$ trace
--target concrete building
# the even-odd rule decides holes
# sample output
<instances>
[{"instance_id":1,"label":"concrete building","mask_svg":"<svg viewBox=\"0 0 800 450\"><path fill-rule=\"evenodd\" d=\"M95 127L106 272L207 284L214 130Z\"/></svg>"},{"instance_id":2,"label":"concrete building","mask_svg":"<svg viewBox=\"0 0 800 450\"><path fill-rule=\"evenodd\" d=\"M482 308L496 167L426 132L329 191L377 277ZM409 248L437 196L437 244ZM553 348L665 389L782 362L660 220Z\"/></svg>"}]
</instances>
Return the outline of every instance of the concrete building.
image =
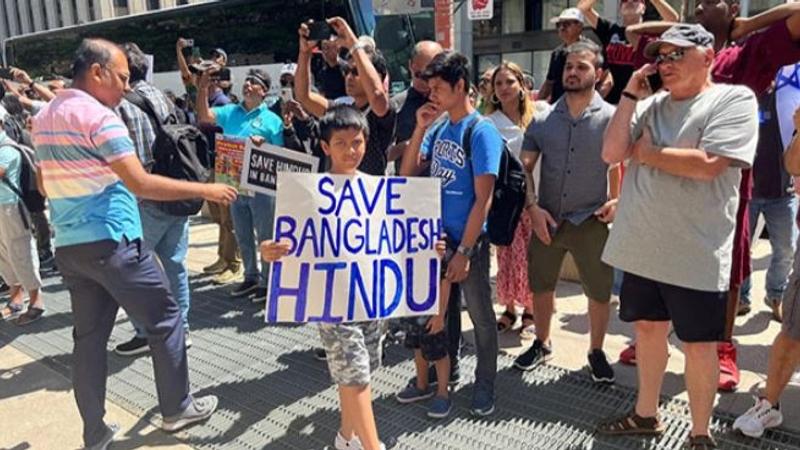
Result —
<instances>
[{"instance_id":1,"label":"concrete building","mask_svg":"<svg viewBox=\"0 0 800 450\"><path fill-rule=\"evenodd\" d=\"M17 35L64 27L133 14L201 2L207 0L0 0L0 40Z\"/></svg>"}]
</instances>

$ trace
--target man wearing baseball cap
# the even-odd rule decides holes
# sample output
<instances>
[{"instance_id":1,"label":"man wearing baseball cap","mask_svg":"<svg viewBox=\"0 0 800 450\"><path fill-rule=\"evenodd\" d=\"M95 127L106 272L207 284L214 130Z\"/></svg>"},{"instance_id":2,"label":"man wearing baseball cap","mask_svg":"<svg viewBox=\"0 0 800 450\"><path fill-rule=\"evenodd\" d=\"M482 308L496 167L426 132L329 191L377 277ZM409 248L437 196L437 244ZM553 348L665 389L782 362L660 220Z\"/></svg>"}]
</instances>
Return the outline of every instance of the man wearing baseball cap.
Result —
<instances>
[{"instance_id":1,"label":"man wearing baseball cap","mask_svg":"<svg viewBox=\"0 0 800 450\"><path fill-rule=\"evenodd\" d=\"M542 100L547 100L552 104L556 102L564 93L562 77L567 55L566 48L580 40L585 39L582 34L584 23L584 16L582 12L576 8L567 8L557 17L552 18L550 22L554 24L558 32L558 35L562 42L551 54L550 62L546 78L539 91L538 98Z\"/></svg>"},{"instance_id":2,"label":"man wearing baseball cap","mask_svg":"<svg viewBox=\"0 0 800 450\"><path fill-rule=\"evenodd\" d=\"M725 337L727 297L731 274L733 240L742 170L753 164L758 133L757 102L752 91L743 86L712 83L711 74L714 61L714 36L700 25L677 24L644 49L656 62L634 72L622 94L622 98L606 132L602 156L609 165L629 160L628 174L623 182L620 206L602 258L606 263L624 271L619 318L635 324L637 344L638 396L633 412L598 425L598 431L607 434L659 434L665 429L656 410L667 362L668 335L671 323L683 346L686 359L685 375L692 420L688 448L705 449L716 447L708 429L718 382L717 342ZM657 70L666 90L653 94L646 79Z\"/></svg>"}]
</instances>

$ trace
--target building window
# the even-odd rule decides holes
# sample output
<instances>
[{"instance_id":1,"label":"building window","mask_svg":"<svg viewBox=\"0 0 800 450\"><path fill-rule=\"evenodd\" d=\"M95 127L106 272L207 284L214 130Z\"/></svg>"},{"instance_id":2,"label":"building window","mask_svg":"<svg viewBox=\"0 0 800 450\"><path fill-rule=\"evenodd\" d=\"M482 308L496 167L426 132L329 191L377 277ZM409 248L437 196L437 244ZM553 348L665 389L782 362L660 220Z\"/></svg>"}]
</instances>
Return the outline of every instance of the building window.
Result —
<instances>
[{"instance_id":1,"label":"building window","mask_svg":"<svg viewBox=\"0 0 800 450\"><path fill-rule=\"evenodd\" d=\"M159 0L147 0L147 9L150 10L156 10L160 9L160 4Z\"/></svg>"},{"instance_id":2,"label":"building window","mask_svg":"<svg viewBox=\"0 0 800 450\"><path fill-rule=\"evenodd\" d=\"M189 1L187 0L177 0L177 6L189 5Z\"/></svg>"},{"instance_id":3,"label":"building window","mask_svg":"<svg viewBox=\"0 0 800 450\"><path fill-rule=\"evenodd\" d=\"M128 0L114 0L114 14L116 17L128 15L130 11L129 10Z\"/></svg>"},{"instance_id":4,"label":"building window","mask_svg":"<svg viewBox=\"0 0 800 450\"><path fill-rule=\"evenodd\" d=\"M93 0L88 0L89 16L90 21L96 21L98 18L96 14L95 7L95 1Z\"/></svg>"}]
</instances>

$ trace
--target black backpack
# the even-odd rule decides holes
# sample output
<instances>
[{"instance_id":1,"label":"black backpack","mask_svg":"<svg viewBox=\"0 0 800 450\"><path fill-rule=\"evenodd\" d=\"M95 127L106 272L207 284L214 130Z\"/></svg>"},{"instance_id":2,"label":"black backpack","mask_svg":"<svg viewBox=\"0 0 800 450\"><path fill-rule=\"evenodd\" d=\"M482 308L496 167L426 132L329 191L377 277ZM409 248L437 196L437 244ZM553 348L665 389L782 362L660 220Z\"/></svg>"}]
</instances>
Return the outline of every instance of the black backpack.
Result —
<instances>
[{"instance_id":1,"label":"black backpack","mask_svg":"<svg viewBox=\"0 0 800 450\"><path fill-rule=\"evenodd\" d=\"M498 175L495 181L491 207L487 217L487 226L490 243L501 246L507 246L512 244L518 223L526 205L526 194L527 182L525 169L520 159L511 152L504 139ZM466 154L467 160L471 160L471 140L474 127L484 119L478 118L471 121L464 132L462 146Z\"/></svg>"},{"instance_id":2,"label":"black backpack","mask_svg":"<svg viewBox=\"0 0 800 450\"><path fill-rule=\"evenodd\" d=\"M172 179L206 183L210 177L209 146L207 138L198 128L192 125L179 123L173 111L162 123L149 100L137 92L132 90L125 98L147 114L155 128L156 138L152 146L152 161L142 161L146 168L153 174L161 175ZM189 216L197 214L202 207L204 200L199 198L186 200L163 202L157 202L159 209L171 215L178 216Z\"/></svg>"},{"instance_id":3,"label":"black backpack","mask_svg":"<svg viewBox=\"0 0 800 450\"><path fill-rule=\"evenodd\" d=\"M45 199L38 190L37 177L37 173L38 169L35 162L35 155L33 150L29 147L17 143L7 139L7 140L0 142L0 146L9 146L15 148L21 154L20 172L19 189L11 183L7 176L2 176L2 182L20 198L19 207L26 228L30 229L29 217L30 213L36 213L44 211L45 207Z\"/></svg>"}]
</instances>

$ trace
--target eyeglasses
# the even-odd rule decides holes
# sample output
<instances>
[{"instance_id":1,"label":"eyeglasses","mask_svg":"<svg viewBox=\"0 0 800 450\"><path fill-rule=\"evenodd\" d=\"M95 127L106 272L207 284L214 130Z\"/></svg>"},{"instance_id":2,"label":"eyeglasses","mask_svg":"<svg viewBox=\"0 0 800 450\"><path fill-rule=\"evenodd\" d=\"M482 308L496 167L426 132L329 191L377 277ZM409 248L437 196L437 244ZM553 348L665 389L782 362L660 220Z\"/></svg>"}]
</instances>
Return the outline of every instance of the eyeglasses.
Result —
<instances>
[{"instance_id":1,"label":"eyeglasses","mask_svg":"<svg viewBox=\"0 0 800 450\"><path fill-rule=\"evenodd\" d=\"M670 62L673 63L677 62L681 60L685 57L685 49L676 49L674 51L656 56L655 61L656 65L660 65L666 62Z\"/></svg>"},{"instance_id":2,"label":"eyeglasses","mask_svg":"<svg viewBox=\"0 0 800 450\"><path fill-rule=\"evenodd\" d=\"M412 75L414 78L421 79L423 78L423 72L421 71L415 71L417 72L413 72Z\"/></svg>"},{"instance_id":3,"label":"eyeglasses","mask_svg":"<svg viewBox=\"0 0 800 450\"><path fill-rule=\"evenodd\" d=\"M353 66L349 66L351 67L345 67L343 71L345 77L348 75L353 75L351 76L356 77L359 75L357 67Z\"/></svg>"}]
</instances>

